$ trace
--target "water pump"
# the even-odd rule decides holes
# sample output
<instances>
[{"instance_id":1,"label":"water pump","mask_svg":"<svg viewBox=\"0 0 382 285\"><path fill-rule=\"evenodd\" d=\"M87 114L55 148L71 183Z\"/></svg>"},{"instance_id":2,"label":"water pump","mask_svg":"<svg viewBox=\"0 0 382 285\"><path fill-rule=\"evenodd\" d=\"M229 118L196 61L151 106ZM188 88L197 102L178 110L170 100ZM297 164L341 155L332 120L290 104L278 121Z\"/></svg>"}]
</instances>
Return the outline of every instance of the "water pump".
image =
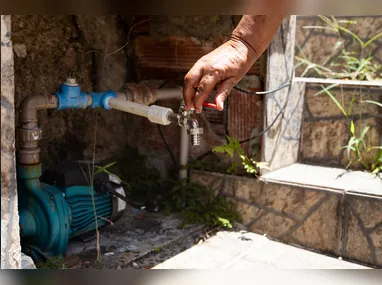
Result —
<instances>
[{"instance_id":1,"label":"water pump","mask_svg":"<svg viewBox=\"0 0 382 285\"><path fill-rule=\"evenodd\" d=\"M30 255L35 261L45 260L51 256L62 256L65 252L70 239L117 221L123 214L126 208L125 198L126 194L118 178L105 172L95 173L93 188L89 183L91 178L88 173L92 166L85 163L73 162L66 162L54 166L46 170L41 174L41 167L34 165L19 165L18 172L20 229L23 251Z\"/></svg>"}]
</instances>

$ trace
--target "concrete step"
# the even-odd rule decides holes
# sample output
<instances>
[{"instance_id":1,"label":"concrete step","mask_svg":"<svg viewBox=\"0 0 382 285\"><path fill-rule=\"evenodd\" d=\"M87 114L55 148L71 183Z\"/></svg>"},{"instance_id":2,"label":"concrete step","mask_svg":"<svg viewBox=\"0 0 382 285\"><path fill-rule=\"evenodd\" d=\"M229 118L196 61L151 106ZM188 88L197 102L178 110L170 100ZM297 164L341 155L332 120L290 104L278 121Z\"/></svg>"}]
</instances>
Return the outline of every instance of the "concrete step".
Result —
<instances>
[{"instance_id":1,"label":"concrete step","mask_svg":"<svg viewBox=\"0 0 382 285\"><path fill-rule=\"evenodd\" d=\"M266 174L260 180L256 179L199 171L191 171L191 181L202 184L231 199L237 206L238 212L242 215L243 223L249 231L260 234L265 234L273 239L284 243L298 246L316 252L377 268L382 268L382 194L382 182L378 180L371 180L363 173L346 173L337 179L339 175L347 171L335 169L331 171L318 167L295 164Z\"/></svg>"},{"instance_id":2,"label":"concrete step","mask_svg":"<svg viewBox=\"0 0 382 285\"><path fill-rule=\"evenodd\" d=\"M258 269L362 269L368 269L368 267L363 266L309 251L281 243L273 241L264 236L252 233L241 231L243 232L219 232L214 236L204 242L189 249L169 259L153 268L154 269Z\"/></svg>"}]
</instances>

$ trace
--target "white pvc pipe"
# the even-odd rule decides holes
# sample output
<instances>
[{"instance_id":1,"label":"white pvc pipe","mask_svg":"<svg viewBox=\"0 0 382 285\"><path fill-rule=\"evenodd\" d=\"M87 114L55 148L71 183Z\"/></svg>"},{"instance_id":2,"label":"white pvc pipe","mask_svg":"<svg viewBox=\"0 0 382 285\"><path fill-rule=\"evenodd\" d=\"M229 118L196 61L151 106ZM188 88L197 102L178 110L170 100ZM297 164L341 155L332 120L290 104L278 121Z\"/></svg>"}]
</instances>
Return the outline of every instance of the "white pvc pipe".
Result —
<instances>
[{"instance_id":1,"label":"white pvc pipe","mask_svg":"<svg viewBox=\"0 0 382 285\"><path fill-rule=\"evenodd\" d=\"M110 108L122 111L136 115L143 117L148 117L148 112L150 107L145 105L132 102L114 98L109 98L107 102L107 104Z\"/></svg>"},{"instance_id":2,"label":"white pvc pipe","mask_svg":"<svg viewBox=\"0 0 382 285\"><path fill-rule=\"evenodd\" d=\"M111 97L107 99L106 105L111 108L133 114L139 116L148 118L151 122L163 125L167 125L171 123L170 117L173 113L172 109L155 105L149 106L119 99L113 98Z\"/></svg>"}]
</instances>

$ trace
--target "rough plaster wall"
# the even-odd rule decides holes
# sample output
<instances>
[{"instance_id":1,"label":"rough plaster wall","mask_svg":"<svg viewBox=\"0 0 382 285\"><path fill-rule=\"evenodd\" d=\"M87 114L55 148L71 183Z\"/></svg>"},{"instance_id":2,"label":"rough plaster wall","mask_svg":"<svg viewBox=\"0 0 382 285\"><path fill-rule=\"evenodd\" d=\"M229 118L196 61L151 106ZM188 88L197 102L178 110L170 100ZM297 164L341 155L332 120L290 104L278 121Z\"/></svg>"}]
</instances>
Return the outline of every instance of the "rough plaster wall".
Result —
<instances>
[{"instance_id":1,"label":"rough plaster wall","mask_svg":"<svg viewBox=\"0 0 382 285\"><path fill-rule=\"evenodd\" d=\"M15 140L14 129L14 75L13 62L12 43L10 39L11 35L11 30L10 23L11 19L9 15L1 15L1 131L1 224L1 269L17 269L21 267L21 253L19 231L19 219L17 207L17 194L15 160L15 151L14 144Z\"/></svg>"},{"instance_id":2,"label":"rough plaster wall","mask_svg":"<svg viewBox=\"0 0 382 285\"><path fill-rule=\"evenodd\" d=\"M14 49L15 53L15 100L17 112L23 98L37 94L49 94L58 90L60 83L64 81L67 76L75 77L84 91L103 91L108 89L119 90L129 78L126 49L110 54L125 44L126 40L125 22L118 16L73 16L65 15L53 16L33 15L23 16L15 15L12 21ZM59 162L65 159L90 159L93 155L94 136L96 116L97 120L96 160L105 160L122 150L126 146L129 126L128 116L120 112L103 110L64 110L62 111L45 111L39 112L40 123L43 130L42 151L42 160L45 165Z\"/></svg>"}]
</instances>

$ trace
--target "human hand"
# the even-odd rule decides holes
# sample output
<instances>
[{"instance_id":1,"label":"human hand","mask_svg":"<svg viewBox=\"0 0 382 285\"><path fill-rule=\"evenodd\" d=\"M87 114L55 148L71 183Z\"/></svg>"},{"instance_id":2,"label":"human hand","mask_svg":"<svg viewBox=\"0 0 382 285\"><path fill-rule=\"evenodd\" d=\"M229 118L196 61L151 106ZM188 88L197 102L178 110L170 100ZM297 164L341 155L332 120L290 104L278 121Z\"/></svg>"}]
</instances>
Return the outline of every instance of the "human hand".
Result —
<instances>
[{"instance_id":1,"label":"human hand","mask_svg":"<svg viewBox=\"0 0 382 285\"><path fill-rule=\"evenodd\" d=\"M199 59L190 70L185 77L183 93L186 109L195 108L196 114L201 112L203 103L214 88L218 83L215 99L217 105L217 109L223 111L224 102L232 89L245 75L254 63L258 57L257 53L249 44L237 37L232 37L231 39L213 51Z\"/></svg>"}]
</instances>

